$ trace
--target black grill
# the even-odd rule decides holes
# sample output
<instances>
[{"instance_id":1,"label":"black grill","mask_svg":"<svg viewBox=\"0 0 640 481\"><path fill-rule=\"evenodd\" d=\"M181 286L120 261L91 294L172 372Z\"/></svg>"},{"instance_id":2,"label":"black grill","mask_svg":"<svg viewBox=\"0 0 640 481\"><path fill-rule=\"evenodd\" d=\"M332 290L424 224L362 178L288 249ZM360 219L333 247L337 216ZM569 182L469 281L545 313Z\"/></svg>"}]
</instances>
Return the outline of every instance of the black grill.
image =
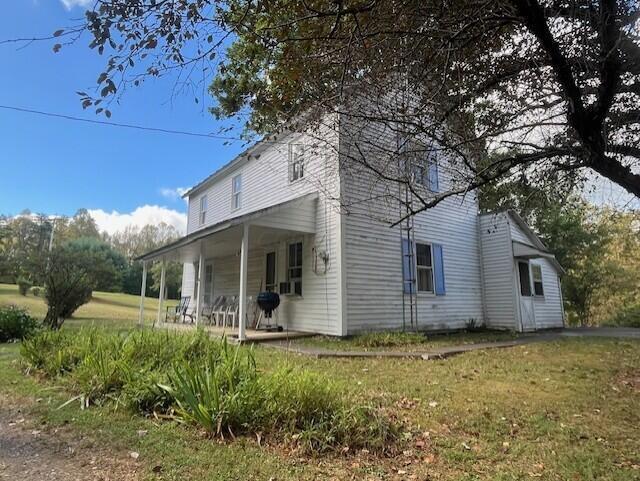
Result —
<instances>
[{"instance_id":1,"label":"black grill","mask_svg":"<svg viewBox=\"0 0 640 481\"><path fill-rule=\"evenodd\" d=\"M278 293L265 291L258 294L256 300L257 304L264 313L266 318L272 318L272 312L279 306L280 302L280 297Z\"/></svg>"}]
</instances>

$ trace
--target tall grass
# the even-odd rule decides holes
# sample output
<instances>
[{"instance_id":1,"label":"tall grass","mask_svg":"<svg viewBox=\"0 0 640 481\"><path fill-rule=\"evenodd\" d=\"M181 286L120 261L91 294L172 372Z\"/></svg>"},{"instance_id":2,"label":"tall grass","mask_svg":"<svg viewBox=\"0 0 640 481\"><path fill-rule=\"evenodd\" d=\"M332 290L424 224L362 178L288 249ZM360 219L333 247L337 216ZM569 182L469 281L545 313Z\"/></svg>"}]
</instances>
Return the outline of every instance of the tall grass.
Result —
<instances>
[{"instance_id":1,"label":"tall grass","mask_svg":"<svg viewBox=\"0 0 640 481\"><path fill-rule=\"evenodd\" d=\"M76 331L44 332L22 343L21 353L28 366L62 382L86 404L112 403L145 414L154 412L168 415L183 423L198 426L215 436L221 436L257 433L295 444L306 451L320 452L346 446L382 450L395 440L396 431L392 424L373 407L364 406L345 389L323 376L300 369L285 366L267 374L259 370L252 350L244 347L232 347L224 340L211 340L204 333L184 334L150 331L133 331L129 333L114 333L93 328Z\"/></svg>"}]
</instances>

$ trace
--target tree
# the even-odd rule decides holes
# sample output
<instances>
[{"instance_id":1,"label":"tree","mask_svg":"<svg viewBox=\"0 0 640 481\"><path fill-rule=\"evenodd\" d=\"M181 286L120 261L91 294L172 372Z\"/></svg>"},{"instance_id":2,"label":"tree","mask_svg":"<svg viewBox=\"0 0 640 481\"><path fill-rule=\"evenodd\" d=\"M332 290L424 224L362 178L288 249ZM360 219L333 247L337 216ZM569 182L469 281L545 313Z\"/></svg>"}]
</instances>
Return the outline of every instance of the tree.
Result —
<instances>
[{"instance_id":1,"label":"tree","mask_svg":"<svg viewBox=\"0 0 640 481\"><path fill-rule=\"evenodd\" d=\"M107 243L95 238L79 238L65 244L65 250L68 254L85 260L88 273L95 290L111 292L121 292L122 288L122 278L127 266L127 262L123 255L116 250Z\"/></svg>"},{"instance_id":2,"label":"tree","mask_svg":"<svg viewBox=\"0 0 640 481\"><path fill-rule=\"evenodd\" d=\"M149 251L158 248L179 238L179 234L174 227L165 223L160 223L156 225L146 225L141 228L134 226L127 226L123 231L117 232L108 238L109 243L126 257L128 261L128 266L123 276L123 293L139 295L142 277L142 264L133 259ZM166 273L166 283L170 298L176 296L181 286L181 269L177 269L173 264L169 262ZM150 275L147 280L147 295L157 295L159 291L160 275L160 268L157 264L150 269Z\"/></svg>"},{"instance_id":3,"label":"tree","mask_svg":"<svg viewBox=\"0 0 640 481\"><path fill-rule=\"evenodd\" d=\"M124 258L108 245L96 239L88 238L74 240L54 248L50 254L43 259L42 269L44 273L45 285L45 297L48 307L47 313L43 322L47 326L53 329L59 329L67 318L71 317L76 310L91 299L92 293L94 289L111 290L119 290L122 273L126 264Z\"/></svg>"},{"instance_id":4,"label":"tree","mask_svg":"<svg viewBox=\"0 0 640 481\"><path fill-rule=\"evenodd\" d=\"M179 298L179 294L182 286L182 281L183 265L177 262L167 262L165 266L165 278L166 298L172 299ZM152 280L151 288L153 292L160 292L160 285L162 264L161 262L157 262L152 265L150 272Z\"/></svg>"},{"instance_id":5,"label":"tree","mask_svg":"<svg viewBox=\"0 0 640 481\"><path fill-rule=\"evenodd\" d=\"M34 283L41 283L38 268L42 255L47 251L51 230L51 222L45 215L33 215L28 210L17 216L0 220L0 276L14 283L20 278L24 278Z\"/></svg>"},{"instance_id":6,"label":"tree","mask_svg":"<svg viewBox=\"0 0 640 481\"><path fill-rule=\"evenodd\" d=\"M66 217L62 216L55 219L55 225L54 240L58 246L69 241L85 238L101 239L96 222L85 208L78 210L73 217Z\"/></svg>"},{"instance_id":7,"label":"tree","mask_svg":"<svg viewBox=\"0 0 640 481\"><path fill-rule=\"evenodd\" d=\"M44 268L45 290L45 298L48 307L43 324L51 329L56 330L63 326L64 321L68 318L82 305L86 303L91 299L94 283L90 276L89 264L86 258L77 256L77 253L72 253L64 247L55 247L51 253Z\"/></svg>"},{"instance_id":8,"label":"tree","mask_svg":"<svg viewBox=\"0 0 640 481\"><path fill-rule=\"evenodd\" d=\"M559 173L577 178L591 170L640 197L640 151L638 147L640 128L640 4L634 0L499 0L488 2L481 0L350 0L336 2L287 0L252 2L237 0L178 0L170 2L132 2L128 0L103 0L86 13L86 22L53 34L70 42L86 30L91 36L90 47L107 56L106 68L98 77L95 95L81 92L81 105L111 116L102 103L148 78L179 71L179 85L196 90L202 78L211 80L210 91L218 102L212 111L218 116L248 118L245 125L252 132L267 133L287 123L322 121L322 114L333 111L396 134L398 145L377 146L379 153L392 159L402 155L411 139L429 139L429 144L417 150L420 156L434 151L449 158L452 180L444 191L417 198L408 215L434 206L444 199L520 173L542 180ZM386 160L372 164L370 152L357 145L343 161L361 166L389 184L412 187L410 178Z\"/></svg>"}]
</instances>

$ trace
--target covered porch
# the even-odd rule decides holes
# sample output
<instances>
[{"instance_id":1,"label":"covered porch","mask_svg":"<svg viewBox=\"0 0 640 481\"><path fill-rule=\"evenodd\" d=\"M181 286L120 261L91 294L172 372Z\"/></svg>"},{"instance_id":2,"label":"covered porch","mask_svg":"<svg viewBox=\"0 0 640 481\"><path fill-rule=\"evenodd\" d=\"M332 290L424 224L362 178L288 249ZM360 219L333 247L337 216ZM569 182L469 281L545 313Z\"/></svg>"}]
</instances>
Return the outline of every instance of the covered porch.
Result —
<instances>
[{"instance_id":1,"label":"covered porch","mask_svg":"<svg viewBox=\"0 0 640 481\"><path fill-rule=\"evenodd\" d=\"M152 262L161 262L160 295L156 322L156 326L181 330L200 326L215 335L226 335L241 341L289 337L296 337L295 324L296 305L302 298L302 246L312 241L316 232L317 193L312 193L295 199L203 227L171 244L141 256L143 267L140 310L140 321L144 315L144 297L148 269ZM182 300L176 316L168 316L164 301L166 265L169 261L183 263ZM269 320L255 302L259 292L275 292L280 294L281 305ZM281 328L270 333L264 329L268 326Z\"/></svg>"}]
</instances>

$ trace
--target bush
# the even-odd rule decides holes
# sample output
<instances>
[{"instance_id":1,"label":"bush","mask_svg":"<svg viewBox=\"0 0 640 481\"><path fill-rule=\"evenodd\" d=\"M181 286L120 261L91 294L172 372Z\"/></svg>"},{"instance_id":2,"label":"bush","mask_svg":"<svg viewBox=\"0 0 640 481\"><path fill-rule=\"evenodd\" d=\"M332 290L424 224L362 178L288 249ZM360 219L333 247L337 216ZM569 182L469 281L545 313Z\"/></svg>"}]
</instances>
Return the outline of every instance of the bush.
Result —
<instances>
[{"instance_id":1,"label":"bush","mask_svg":"<svg viewBox=\"0 0 640 481\"><path fill-rule=\"evenodd\" d=\"M33 296L38 297L41 295L41 288L36 286L34 286L31 290Z\"/></svg>"},{"instance_id":2,"label":"bush","mask_svg":"<svg viewBox=\"0 0 640 481\"><path fill-rule=\"evenodd\" d=\"M40 325L40 324L35 318L31 317L25 309L15 306L9 306L7 307L0 307L0 342L5 342L13 340L22 340L35 333Z\"/></svg>"},{"instance_id":3,"label":"bush","mask_svg":"<svg viewBox=\"0 0 640 481\"><path fill-rule=\"evenodd\" d=\"M608 322L604 324L606 325L640 328L640 304L637 304L622 310L613 318Z\"/></svg>"},{"instance_id":4,"label":"bush","mask_svg":"<svg viewBox=\"0 0 640 481\"><path fill-rule=\"evenodd\" d=\"M24 342L20 350L27 364L51 377L62 376L72 391L80 397L85 406L96 403L115 402L137 412L171 414L180 422L199 426L214 435L260 433L295 443L304 450L319 452L344 446L382 450L395 436L395 430L388 420L371 407L362 406L343 389L322 376L298 369L282 368L268 374L258 371L252 349L229 346L226 341L211 340L202 332L185 335L166 332L138 331L117 334L93 328L74 332L54 331L44 332Z\"/></svg>"},{"instance_id":5,"label":"bush","mask_svg":"<svg viewBox=\"0 0 640 481\"><path fill-rule=\"evenodd\" d=\"M27 279L22 277L17 280L18 288L20 295L25 296L27 295L28 291L32 286L32 282Z\"/></svg>"}]
</instances>

